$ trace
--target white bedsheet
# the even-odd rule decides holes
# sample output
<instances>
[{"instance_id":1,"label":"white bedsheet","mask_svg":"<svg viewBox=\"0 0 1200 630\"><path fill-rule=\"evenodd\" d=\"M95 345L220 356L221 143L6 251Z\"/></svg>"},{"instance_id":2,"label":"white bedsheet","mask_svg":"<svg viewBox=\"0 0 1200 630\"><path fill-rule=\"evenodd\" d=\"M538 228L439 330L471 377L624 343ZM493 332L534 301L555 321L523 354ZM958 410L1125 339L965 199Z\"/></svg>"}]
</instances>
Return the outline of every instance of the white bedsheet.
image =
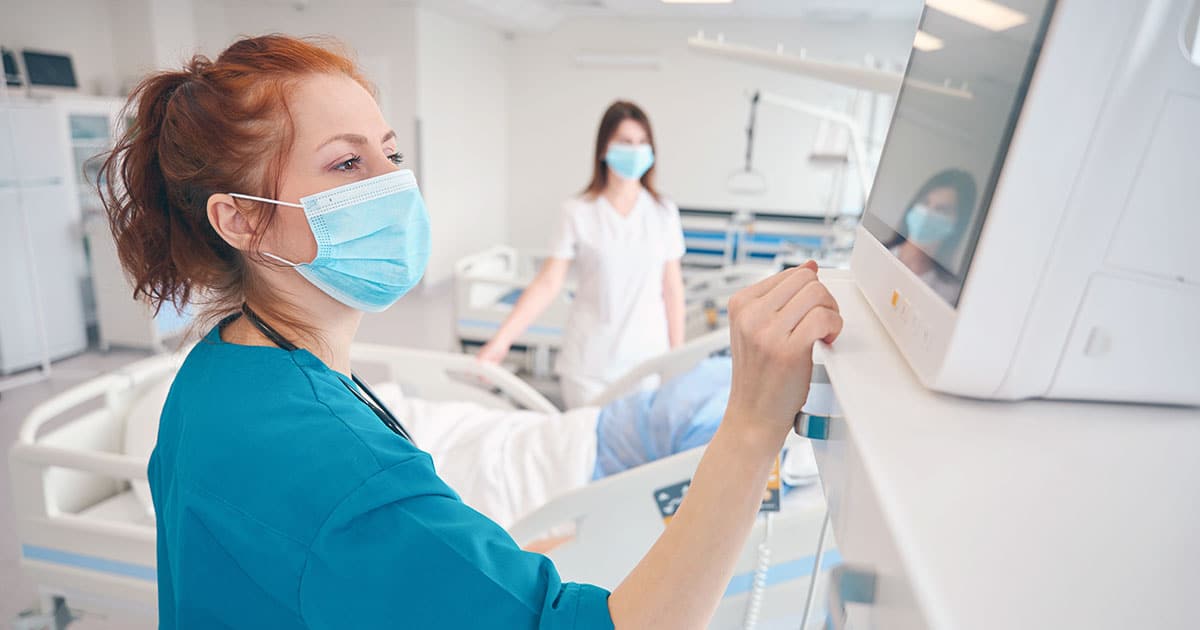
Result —
<instances>
[{"instance_id":1,"label":"white bedsheet","mask_svg":"<svg viewBox=\"0 0 1200 630\"><path fill-rule=\"evenodd\" d=\"M457 402L433 402L404 396L399 386L392 383L381 383L372 388L411 433L418 447L430 453L441 478L460 495L465 503L507 528L524 516L562 494L584 486L591 481L596 459L596 426L599 409L586 407L558 414L490 409L473 403Z\"/></svg>"}]
</instances>

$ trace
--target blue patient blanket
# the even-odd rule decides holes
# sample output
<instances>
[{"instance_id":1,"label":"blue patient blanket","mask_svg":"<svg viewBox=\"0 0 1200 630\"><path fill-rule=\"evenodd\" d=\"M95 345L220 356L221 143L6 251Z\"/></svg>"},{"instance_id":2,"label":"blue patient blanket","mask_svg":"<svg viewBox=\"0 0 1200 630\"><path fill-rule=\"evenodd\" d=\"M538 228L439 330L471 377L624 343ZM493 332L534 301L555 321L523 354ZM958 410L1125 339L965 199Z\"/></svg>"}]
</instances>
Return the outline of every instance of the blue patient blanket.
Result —
<instances>
[{"instance_id":1,"label":"blue patient blanket","mask_svg":"<svg viewBox=\"0 0 1200 630\"><path fill-rule=\"evenodd\" d=\"M707 444L714 434L724 414L728 402L732 373L732 363L730 357L714 357L705 360L692 370L669 381L656 390L643 390L615 401L601 410L597 426L597 457L593 479L599 479L671 455Z\"/></svg>"}]
</instances>

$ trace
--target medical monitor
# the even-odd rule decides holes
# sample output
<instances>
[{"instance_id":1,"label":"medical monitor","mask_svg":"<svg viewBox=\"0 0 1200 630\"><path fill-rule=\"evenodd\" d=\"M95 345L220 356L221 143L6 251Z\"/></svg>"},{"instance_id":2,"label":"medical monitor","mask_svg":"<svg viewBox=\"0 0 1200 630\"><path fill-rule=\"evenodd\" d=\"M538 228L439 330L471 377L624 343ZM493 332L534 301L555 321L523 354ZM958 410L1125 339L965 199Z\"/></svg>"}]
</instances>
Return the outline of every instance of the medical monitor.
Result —
<instances>
[{"instance_id":1,"label":"medical monitor","mask_svg":"<svg viewBox=\"0 0 1200 630\"><path fill-rule=\"evenodd\" d=\"M59 88L76 88L78 85L72 61L69 55L23 50L22 55L28 81L31 86L43 86Z\"/></svg>"},{"instance_id":2,"label":"medical monitor","mask_svg":"<svg viewBox=\"0 0 1200 630\"><path fill-rule=\"evenodd\" d=\"M1013 399L1039 397L1186 404L1200 404L1200 250L1182 235L1200 233L1200 196L1194 183L1200 164L1200 72L1183 43L1194 15L1194 0L1143 3L1130 0L927 0L851 262L857 284L922 382L935 390L974 397Z\"/></svg>"}]
</instances>

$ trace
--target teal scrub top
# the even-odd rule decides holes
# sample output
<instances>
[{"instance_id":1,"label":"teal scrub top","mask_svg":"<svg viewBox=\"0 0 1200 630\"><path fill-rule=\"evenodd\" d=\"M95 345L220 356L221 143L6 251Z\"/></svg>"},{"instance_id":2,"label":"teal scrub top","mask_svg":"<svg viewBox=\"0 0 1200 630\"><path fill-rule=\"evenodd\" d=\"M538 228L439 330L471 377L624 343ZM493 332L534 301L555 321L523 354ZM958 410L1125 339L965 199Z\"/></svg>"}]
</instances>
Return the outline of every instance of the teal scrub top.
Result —
<instances>
[{"instance_id":1,"label":"teal scrub top","mask_svg":"<svg viewBox=\"0 0 1200 630\"><path fill-rule=\"evenodd\" d=\"M551 560L541 555L522 551L502 528L469 507L437 475L430 456L387 428L346 386L351 382L306 351L229 344L221 340L218 326L194 347L176 376L163 411L148 474L156 510L160 628L504 628L575 629L612 628L605 590L592 586L562 582Z\"/></svg>"}]
</instances>

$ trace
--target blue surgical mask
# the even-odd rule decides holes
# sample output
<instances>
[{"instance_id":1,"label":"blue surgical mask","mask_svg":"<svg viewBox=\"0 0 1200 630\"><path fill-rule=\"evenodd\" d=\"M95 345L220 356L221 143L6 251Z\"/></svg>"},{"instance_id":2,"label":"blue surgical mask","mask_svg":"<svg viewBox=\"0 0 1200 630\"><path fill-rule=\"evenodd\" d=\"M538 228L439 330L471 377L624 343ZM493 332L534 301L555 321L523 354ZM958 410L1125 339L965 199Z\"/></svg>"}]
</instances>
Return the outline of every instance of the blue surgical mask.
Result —
<instances>
[{"instance_id":1,"label":"blue surgical mask","mask_svg":"<svg viewBox=\"0 0 1200 630\"><path fill-rule=\"evenodd\" d=\"M918 243L925 243L932 244L942 242L952 234L955 228L954 220L944 215L932 211L925 204L915 204L906 216L905 221L908 240Z\"/></svg>"},{"instance_id":2,"label":"blue surgical mask","mask_svg":"<svg viewBox=\"0 0 1200 630\"><path fill-rule=\"evenodd\" d=\"M649 144L630 145L629 144L613 143L609 147L605 157L606 163L616 174L625 179L638 180L653 166L655 159L652 148Z\"/></svg>"},{"instance_id":3,"label":"blue surgical mask","mask_svg":"<svg viewBox=\"0 0 1200 630\"><path fill-rule=\"evenodd\" d=\"M301 198L297 204L232 193L233 197L302 208L317 243L317 256L309 263L296 263L264 251L264 256L293 267L311 283L335 299L355 309L370 312L384 311L415 286L424 274L430 255L431 241L429 218L413 172L402 170L341 186Z\"/></svg>"}]
</instances>

